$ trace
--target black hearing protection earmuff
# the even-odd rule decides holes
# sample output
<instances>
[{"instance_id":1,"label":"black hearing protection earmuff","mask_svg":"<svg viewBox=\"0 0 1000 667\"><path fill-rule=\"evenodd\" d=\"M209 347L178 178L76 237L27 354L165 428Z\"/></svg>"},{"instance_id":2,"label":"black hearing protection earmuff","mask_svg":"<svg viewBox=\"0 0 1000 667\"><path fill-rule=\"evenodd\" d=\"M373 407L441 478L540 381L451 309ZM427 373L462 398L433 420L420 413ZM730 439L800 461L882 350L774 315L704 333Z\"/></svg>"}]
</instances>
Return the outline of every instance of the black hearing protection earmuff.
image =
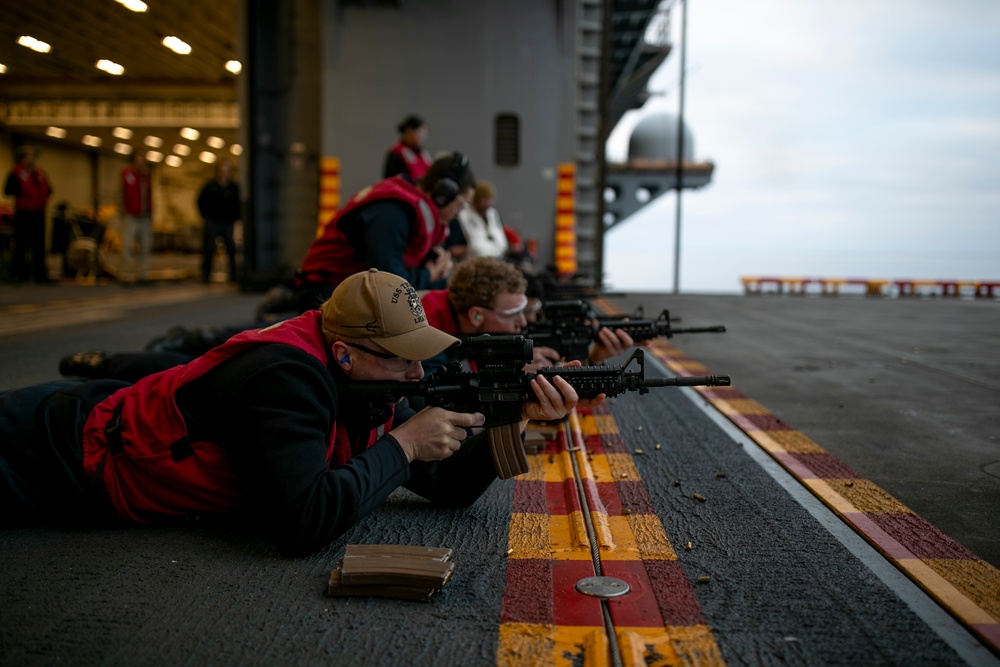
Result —
<instances>
[{"instance_id":1,"label":"black hearing protection earmuff","mask_svg":"<svg viewBox=\"0 0 1000 667\"><path fill-rule=\"evenodd\" d=\"M459 152L455 152L452 156L452 163L446 176L437 181L431 194L432 199L438 208L443 208L452 202L460 194L461 188L460 184L468 170L468 157Z\"/></svg>"}]
</instances>

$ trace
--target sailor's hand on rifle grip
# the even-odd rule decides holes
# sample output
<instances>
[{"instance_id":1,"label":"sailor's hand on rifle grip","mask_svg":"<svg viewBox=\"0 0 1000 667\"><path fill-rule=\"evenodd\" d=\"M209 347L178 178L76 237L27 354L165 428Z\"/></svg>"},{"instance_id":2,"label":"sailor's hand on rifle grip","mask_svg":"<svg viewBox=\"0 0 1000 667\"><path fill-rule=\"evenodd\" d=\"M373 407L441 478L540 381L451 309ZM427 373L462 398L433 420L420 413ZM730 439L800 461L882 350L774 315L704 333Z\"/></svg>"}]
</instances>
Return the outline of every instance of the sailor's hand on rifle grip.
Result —
<instances>
[{"instance_id":1,"label":"sailor's hand on rifle grip","mask_svg":"<svg viewBox=\"0 0 1000 667\"><path fill-rule=\"evenodd\" d=\"M537 420L546 421L560 419L574 409L578 401L578 395L571 385L559 376L554 376L551 383L543 376L539 375L532 379L530 384L536 400L526 400L522 406L522 419L527 420Z\"/></svg>"},{"instance_id":2,"label":"sailor's hand on rifle grip","mask_svg":"<svg viewBox=\"0 0 1000 667\"><path fill-rule=\"evenodd\" d=\"M467 436L466 429L484 424L484 415L477 413L473 414L454 412L437 407L428 407L419 412L390 433L398 442L409 460L433 461L447 458L460 448L462 442Z\"/></svg>"},{"instance_id":3,"label":"sailor's hand on rifle grip","mask_svg":"<svg viewBox=\"0 0 1000 667\"><path fill-rule=\"evenodd\" d=\"M608 359L623 354L635 344L631 336L623 329L613 330L607 327L602 327L598 333L598 340L591 345L588 352L589 359L593 365L601 365Z\"/></svg>"}]
</instances>

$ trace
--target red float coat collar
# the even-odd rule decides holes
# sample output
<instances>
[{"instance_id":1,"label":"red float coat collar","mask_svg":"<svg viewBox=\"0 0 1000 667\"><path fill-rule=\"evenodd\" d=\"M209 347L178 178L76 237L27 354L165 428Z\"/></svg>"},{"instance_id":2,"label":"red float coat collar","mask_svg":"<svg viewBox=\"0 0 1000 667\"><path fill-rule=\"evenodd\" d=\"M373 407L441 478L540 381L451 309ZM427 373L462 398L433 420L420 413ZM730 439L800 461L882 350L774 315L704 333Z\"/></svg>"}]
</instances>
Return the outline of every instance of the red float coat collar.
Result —
<instances>
[{"instance_id":1,"label":"red float coat collar","mask_svg":"<svg viewBox=\"0 0 1000 667\"><path fill-rule=\"evenodd\" d=\"M431 155L424 149L420 148L415 149L400 141L390 148L390 153L394 154L403 160L407 167L409 176L415 181L419 181L423 177L430 167L432 163Z\"/></svg>"}]
</instances>

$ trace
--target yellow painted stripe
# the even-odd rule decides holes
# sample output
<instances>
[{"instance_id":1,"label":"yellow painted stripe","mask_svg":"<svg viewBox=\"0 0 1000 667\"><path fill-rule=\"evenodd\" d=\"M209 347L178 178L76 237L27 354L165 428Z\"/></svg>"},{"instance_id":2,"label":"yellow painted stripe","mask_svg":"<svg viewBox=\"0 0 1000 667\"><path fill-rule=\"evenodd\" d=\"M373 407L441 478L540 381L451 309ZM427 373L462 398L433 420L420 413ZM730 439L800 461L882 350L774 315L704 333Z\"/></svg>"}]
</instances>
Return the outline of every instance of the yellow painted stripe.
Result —
<instances>
[{"instance_id":1,"label":"yellow painted stripe","mask_svg":"<svg viewBox=\"0 0 1000 667\"><path fill-rule=\"evenodd\" d=\"M558 173L560 177L567 176L573 176L576 172L576 167L575 163L560 163L558 167Z\"/></svg>"},{"instance_id":2,"label":"yellow painted stripe","mask_svg":"<svg viewBox=\"0 0 1000 667\"><path fill-rule=\"evenodd\" d=\"M900 559L896 561L899 566L917 580L924 589L966 622L972 624L993 624L999 621L967 597L953 585L927 564L919 559Z\"/></svg>"},{"instance_id":3,"label":"yellow painted stripe","mask_svg":"<svg viewBox=\"0 0 1000 667\"><path fill-rule=\"evenodd\" d=\"M565 178L563 179L559 179L557 185L557 191L562 194L569 193L573 192L575 186L574 179Z\"/></svg>"},{"instance_id":4,"label":"yellow painted stripe","mask_svg":"<svg viewBox=\"0 0 1000 667\"><path fill-rule=\"evenodd\" d=\"M556 647L554 626L538 624L516 623L505 623L500 625L497 652L497 667L527 667L537 665L550 664Z\"/></svg>"},{"instance_id":5,"label":"yellow painted stripe","mask_svg":"<svg viewBox=\"0 0 1000 667\"><path fill-rule=\"evenodd\" d=\"M340 203L340 198L339 194L320 193L320 207L336 209Z\"/></svg>"},{"instance_id":6,"label":"yellow painted stripe","mask_svg":"<svg viewBox=\"0 0 1000 667\"><path fill-rule=\"evenodd\" d=\"M608 463L609 472L614 481L639 481L640 477L632 456L628 454L613 453L605 455Z\"/></svg>"},{"instance_id":7,"label":"yellow painted stripe","mask_svg":"<svg viewBox=\"0 0 1000 667\"><path fill-rule=\"evenodd\" d=\"M729 399L727 400L718 400L716 407L724 414L771 414L769 410L752 399Z\"/></svg>"},{"instance_id":8,"label":"yellow painted stripe","mask_svg":"<svg viewBox=\"0 0 1000 667\"><path fill-rule=\"evenodd\" d=\"M840 514L858 513L861 511L829 485L825 480L819 479L804 479L803 483L833 509Z\"/></svg>"},{"instance_id":9,"label":"yellow painted stripe","mask_svg":"<svg viewBox=\"0 0 1000 667\"><path fill-rule=\"evenodd\" d=\"M666 534L659 516L646 514L632 514L624 517L609 517L613 526L620 520L626 521L641 558L645 560L677 560L677 556Z\"/></svg>"},{"instance_id":10,"label":"yellow painted stripe","mask_svg":"<svg viewBox=\"0 0 1000 667\"><path fill-rule=\"evenodd\" d=\"M551 543L551 553L550 557L556 560L591 560L590 543L581 511L576 511L566 515L553 515L549 517L549 528Z\"/></svg>"},{"instance_id":11,"label":"yellow painted stripe","mask_svg":"<svg viewBox=\"0 0 1000 667\"><path fill-rule=\"evenodd\" d=\"M509 558L525 558L547 559L551 557L552 547L549 515L540 514L512 513L509 525L508 538Z\"/></svg>"},{"instance_id":12,"label":"yellow painted stripe","mask_svg":"<svg viewBox=\"0 0 1000 667\"><path fill-rule=\"evenodd\" d=\"M575 226L576 220L575 215L571 213L561 213L556 216L556 224L557 228L571 227Z\"/></svg>"},{"instance_id":13,"label":"yellow painted stripe","mask_svg":"<svg viewBox=\"0 0 1000 667\"><path fill-rule=\"evenodd\" d=\"M635 652L633 648L641 644L643 649L640 662L627 661L623 651L623 664L629 667L673 667L677 666L724 667L726 663L708 625L695 626L668 626L663 628L624 627L616 629L620 644L629 646L628 658L633 659Z\"/></svg>"}]
</instances>

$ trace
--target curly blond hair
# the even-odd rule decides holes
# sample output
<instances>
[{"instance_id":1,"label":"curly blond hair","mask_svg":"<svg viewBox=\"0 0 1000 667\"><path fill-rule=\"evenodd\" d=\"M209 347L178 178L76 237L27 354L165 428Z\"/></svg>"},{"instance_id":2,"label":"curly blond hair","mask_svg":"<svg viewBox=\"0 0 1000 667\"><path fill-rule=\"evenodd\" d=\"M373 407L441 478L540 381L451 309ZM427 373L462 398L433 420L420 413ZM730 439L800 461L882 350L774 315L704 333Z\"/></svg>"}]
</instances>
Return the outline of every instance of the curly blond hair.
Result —
<instances>
[{"instance_id":1,"label":"curly blond hair","mask_svg":"<svg viewBox=\"0 0 1000 667\"><path fill-rule=\"evenodd\" d=\"M458 313L462 313L475 306L489 307L500 293L524 294L527 288L527 282L523 275L516 267L499 259L483 257L468 260L458 265L448 284L449 300Z\"/></svg>"}]
</instances>

